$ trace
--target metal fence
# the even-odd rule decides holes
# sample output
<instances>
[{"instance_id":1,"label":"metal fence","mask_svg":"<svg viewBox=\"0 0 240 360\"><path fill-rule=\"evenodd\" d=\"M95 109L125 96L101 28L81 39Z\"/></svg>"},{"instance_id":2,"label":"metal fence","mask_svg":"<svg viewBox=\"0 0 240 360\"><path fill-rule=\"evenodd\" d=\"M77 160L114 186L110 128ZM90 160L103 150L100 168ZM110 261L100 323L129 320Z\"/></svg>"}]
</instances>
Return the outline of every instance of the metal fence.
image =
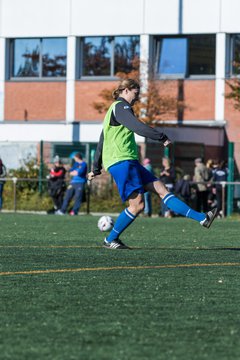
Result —
<instances>
[{"instance_id":1,"label":"metal fence","mask_svg":"<svg viewBox=\"0 0 240 360\"><path fill-rule=\"evenodd\" d=\"M39 209L40 204L39 199L43 198L49 200L49 204L51 204L51 200L47 190L47 179L25 178L19 178L14 177L10 178L0 178L7 184L8 182L7 195L5 192L5 186L3 191L4 199L3 210L5 209L16 212L20 209L23 210L29 210L28 208L24 209L24 205L20 206L22 201L21 194L21 188L27 184L32 190L28 194L28 199L34 196L39 195L36 199L36 202L32 204L33 210L37 211L41 210L46 211L46 203ZM204 184L210 186L220 184L222 189L222 217L232 215L232 213L240 213L240 181L233 182L190 182L192 187L196 188L197 184ZM94 202L98 201L98 196L96 195L98 192L98 185L93 182L92 184L88 183L86 187L86 202L84 209L86 213L90 213ZM109 185L114 186L112 181L109 181L108 188L107 190L101 198L104 196L110 198L112 193L109 189ZM121 201L119 197L119 202Z\"/></svg>"}]
</instances>

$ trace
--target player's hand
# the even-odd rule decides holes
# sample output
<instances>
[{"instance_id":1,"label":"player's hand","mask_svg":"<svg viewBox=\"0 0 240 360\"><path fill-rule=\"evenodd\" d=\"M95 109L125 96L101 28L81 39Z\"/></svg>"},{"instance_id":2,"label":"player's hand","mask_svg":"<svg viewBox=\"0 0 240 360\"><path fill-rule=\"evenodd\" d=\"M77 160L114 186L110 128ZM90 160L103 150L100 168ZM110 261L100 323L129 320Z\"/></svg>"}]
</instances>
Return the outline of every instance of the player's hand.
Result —
<instances>
[{"instance_id":1,"label":"player's hand","mask_svg":"<svg viewBox=\"0 0 240 360\"><path fill-rule=\"evenodd\" d=\"M94 173L93 172L89 172L87 176L87 179L90 181L94 179L95 177Z\"/></svg>"},{"instance_id":2,"label":"player's hand","mask_svg":"<svg viewBox=\"0 0 240 360\"><path fill-rule=\"evenodd\" d=\"M171 144L171 141L168 139L162 144L166 147Z\"/></svg>"}]
</instances>

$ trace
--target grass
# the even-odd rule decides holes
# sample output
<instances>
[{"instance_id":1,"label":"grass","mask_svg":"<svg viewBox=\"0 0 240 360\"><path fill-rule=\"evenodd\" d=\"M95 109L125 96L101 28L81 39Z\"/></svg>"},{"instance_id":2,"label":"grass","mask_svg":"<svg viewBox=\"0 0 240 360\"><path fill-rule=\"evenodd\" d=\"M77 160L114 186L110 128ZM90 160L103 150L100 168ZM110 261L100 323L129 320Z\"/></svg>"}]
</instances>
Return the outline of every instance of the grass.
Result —
<instances>
[{"instance_id":1,"label":"grass","mask_svg":"<svg viewBox=\"0 0 240 360\"><path fill-rule=\"evenodd\" d=\"M0 214L1 296L0 354L3 360L41 359L62 360L80 359L85 360L143 360L147 359L162 360L238 359L240 350L240 324L239 305L240 301L239 278L240 257L239 234L239 220L216 220L210 230L203 229L195 222L183 218L167 219L152 219L138 218L121 239L134 248L130 251L111 251L101 248L102 235L97 228L97 218L89 216L68 217L10 214Z\"/></svg>"}]
</instances>

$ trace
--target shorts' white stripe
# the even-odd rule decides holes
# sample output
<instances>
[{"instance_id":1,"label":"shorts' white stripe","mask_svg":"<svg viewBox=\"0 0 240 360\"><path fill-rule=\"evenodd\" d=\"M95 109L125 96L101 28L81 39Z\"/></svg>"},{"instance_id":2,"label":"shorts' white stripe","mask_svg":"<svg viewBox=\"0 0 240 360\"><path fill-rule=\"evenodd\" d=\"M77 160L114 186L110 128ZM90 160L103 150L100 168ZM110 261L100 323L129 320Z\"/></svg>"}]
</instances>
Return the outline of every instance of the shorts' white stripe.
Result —
<instances>
[{"instance_id":1,"label":"shorts' white stripe","mask_svg":"<svg viewBox=\"0 0 240 360\"><path fill-rule=\"evenodd\" d=\"M186 217L188 217L188 215L191 210L192 209L189 209L186 214Z\"/></svg>"}]
</instances>

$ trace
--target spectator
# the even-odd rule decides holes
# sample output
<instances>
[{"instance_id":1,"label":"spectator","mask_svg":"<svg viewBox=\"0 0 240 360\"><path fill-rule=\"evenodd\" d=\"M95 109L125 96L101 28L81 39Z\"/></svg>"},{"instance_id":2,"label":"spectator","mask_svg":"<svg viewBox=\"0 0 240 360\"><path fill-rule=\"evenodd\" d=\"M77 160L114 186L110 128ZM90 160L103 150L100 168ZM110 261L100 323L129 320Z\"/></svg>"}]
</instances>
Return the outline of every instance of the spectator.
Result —
<instances>
[{"instance_id":1,"label":"spectator","mask_svg":"<svg viewBox=\"0 0 240 360\"><path fill-rule=\"evenodd\" d=\"M151 193L147 191L147 192L144 193L144 204L145 202L144 211L144 216L146 216L151 217L152 213L152 204ZM149 172L153 174L153 168L152 170L151 160L149 158L145 158L143 161L143 165Z\"/></svg>"},{"instance_id":2,"label":"spectator","mask_svg":"<svg viewBox=\"0 0 240 360\"><path fill-rule=\"evenodd\" d=\"M209 159L208 161L207 159L206 165L208 176L207 181L211 181L213 176L213 166L214 162L213 159Z\"/></svg>"},{"instance_id":3,"label":"spectator","mask_svg":"<svg viewBox=\"0 0 240 360\"><path fill-rule=\"evenodd\" d=\"M200 182L206 182L207 180L208 182L208 177L209 175L208 170L204 163L203 163L201 158L196 158L195 161L194 177L193 179L195 182L199 182L196 186L196 210L206 212L208 208L208 194L207 185Z\"/></svg>"},{"instance_id":4,"label":"spectator","mask_svg":"<svg viewBox=\"0 0 240 360\"><path fill-rule=\"evenodd\" d=\"M213 172L213 182L223 182L227 181L229 171L225 164L225 162L226 161L216 162L216 166ZM216 199L217 205L218 216L221 217L226 214L223 214L223 196L222 185L218 183L213 186L213 190L216 195ZM225 198L226 196L226 191L225 193Z\"/></svg>"},{"instance_id":5,"label":"spectator","mask_svg":"<svg viewBox=\"0 0 240 360\"><path fill-rule=\"evenodd\" d=\"M206 163L207 172L208 174L206 180L207 182L208 180L207 189L207 202L208 210L210 210L216 207L216 196L214 195L212 183L213 173L214 167L214 163L213 159L209 159Z\"/></svg>"},{"instance_id":6,"label":"spectator","mask_svg":"<svg viewBox=\"0 0 240 360\"><path fill-rule=\"evenodd\" d=\"M0 159L0 211L2 210L3 200L3 190L5 182L5 180L3 180L6 176L6 168L2 161L1 157Z\"/></svg>"},{"instance_id":7,"label":"spectator","mask_svg":"<svg viewBox=\"0 0 240 360\"><path fill-rule=\"evenodd\" d=\"M190 175L184 175L184 177L183 178L178 180L175 185L175 193L185 202L190 206L192 193L191 183L190 182L191 178Z\"/></svg>"},{"instance_id":8,"label":"spectator","mask_svg":"<svg viewBox=\"0 0 240 360\"><path fill-rule=\"evenodd\" d=\"M48 211L48 213L53 213L58 210L61 209L63 202L64 193L66 189L65 177L66 171L59 157L60 156L55 156L54 161L54 166L50 171L50 173L48 177L48 192L52 199L54 204L54 208L53 209Z\"/></svg>"},{"instance_id":9,"label":"spectator","mask_svg":"<svg viewBox=\"0 0 240 360\"><path fill-rule=\"evenodd\" d=\"M167 157L163 157L162 160L162 168L160 171L160 176L159 178L162 183L165 184L166 187L169 192L173 192L174 190L174 185L176 177L176 174L175 169L171 164L171 162L169 158ZM172 217L173 213L169 210L163 202L162 201L161 212L164 217Z\"/></svg>"},{"instance_id":10,"label":"spectator","mask_svg":"<svg viewBox=\"0 0 240 360\"><path fill-rule=\"evenodd\" d=\"M70 211L70 215L77 215L80 208L85 190L86 177L87 171L87 165L85 161L83 161L82 156L79 152L74 155L74 161L75 161L72 167L69 171L72 178L68 187L67 190L61 209L57 211L56 212L57 215L63 215L66 213L68 206L70 202L73 198L74 196L74 204L72 210Z\"/></svg>"}]
</instances>

